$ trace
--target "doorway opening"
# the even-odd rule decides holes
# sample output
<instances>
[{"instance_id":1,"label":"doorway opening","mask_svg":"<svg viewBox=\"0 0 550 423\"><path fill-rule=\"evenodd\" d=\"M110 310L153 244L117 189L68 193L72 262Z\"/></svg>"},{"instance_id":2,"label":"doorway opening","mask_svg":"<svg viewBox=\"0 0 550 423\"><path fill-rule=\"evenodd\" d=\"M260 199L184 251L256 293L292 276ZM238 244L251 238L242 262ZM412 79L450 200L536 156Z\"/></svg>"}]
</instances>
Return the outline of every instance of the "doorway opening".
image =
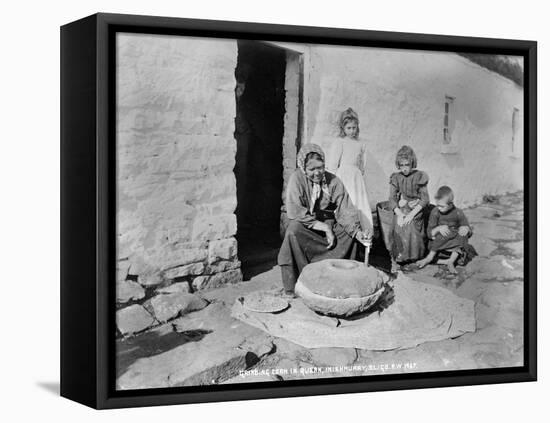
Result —
<instances>
[{"instance_id":1,"label":"doorway opening","mask_svg":"<svg viewBox=\"0 0 550 423\"><path fill-rule=\"evenodd\" d=\"M237 206L236 211L238 252L244 279L247 280L259 273L269 270L275 265L278 252L281 242L279 231L283 191L283 159L287 128L288 114L298 113L286 107L287 94L286 85L289 54L287 50L258 41L239 40L237 66L235 70L236 84L236 103L235 136L237 144L236 161L234 170L237 188ZM296 134L290 138L295 144ZM298 121L298 115L293 120Z\"/></svg>"}]
</instances>

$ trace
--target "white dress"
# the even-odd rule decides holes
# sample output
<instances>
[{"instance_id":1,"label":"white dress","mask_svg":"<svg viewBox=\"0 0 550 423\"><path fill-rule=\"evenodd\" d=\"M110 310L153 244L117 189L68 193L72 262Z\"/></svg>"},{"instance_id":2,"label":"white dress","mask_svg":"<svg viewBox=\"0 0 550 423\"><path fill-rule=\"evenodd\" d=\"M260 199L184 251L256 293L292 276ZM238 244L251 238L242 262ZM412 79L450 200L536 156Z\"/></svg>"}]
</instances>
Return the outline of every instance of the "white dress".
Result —
<instances>
[{"instance_id":1,"label":"white dress","mask_svg":"<svg viewBox=\"0 0 550 423\"><path fill-rule=\"evenodd\" d=\"M332 144L327 157L327 170L335 174L341 179L352 201L360 213L361 224L363 228L373 227L372 216L372 211L369 204L364 177L366 166L366 143L360 140L356 140L347 138L336 138Z\"/></svg>"}]
</instances>

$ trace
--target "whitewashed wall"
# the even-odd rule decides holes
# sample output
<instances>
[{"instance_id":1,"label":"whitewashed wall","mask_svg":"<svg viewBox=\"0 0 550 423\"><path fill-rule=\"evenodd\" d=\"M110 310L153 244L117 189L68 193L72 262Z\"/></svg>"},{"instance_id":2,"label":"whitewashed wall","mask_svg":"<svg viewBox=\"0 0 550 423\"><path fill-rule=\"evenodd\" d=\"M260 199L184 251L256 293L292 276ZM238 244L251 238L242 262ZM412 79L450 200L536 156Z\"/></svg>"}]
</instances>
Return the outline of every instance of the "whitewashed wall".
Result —
<instances>
[{"instance_id":1,"label":"whitewashed wall","mask_svg":"<svg viewBox=\"0 0 550 423\"><path fill-rule=\"evenodd\" d=\"M235 83L234 72L237 60L237 45L235 41L137 34L120 34L117 39L117 216L119 279L136 276L142 285L149 286L175 279L190 278L197 289L241 280L240 265L236 257L236 218L234 212L236 205L236 189L234 171L236 144L234 138L235 98L234 93Z\"/></svg>"},{"instance_id":2,"label":"whitewashed wall","mask_svg":"<svg viewBox=\"0 0 550 423\"><path fill-rule=\"evenodd\" d=\"M307 130L309 142L315 142L328 149L337 132L338 114L350 106L359 113L361 137L369 143L370 157L366 181L372 208L379 201L387 199L389 175L394 171L394 155L402 144L413 146L418 157L419 168L427 172L431 179L429 185L431 197L440 185L449 184L455 191L457 204L464 206L478 202L484 194L496 194L523 189L523 151L512 155L512 116L514 106L523 112L523 90L512 82L455 54L383 49L370 49L333 46L311 46L308 88ZM442 154L444 103L446 95L454 97L455 130L452 134L455 154ZM521 150L523 141L520 127L521 138L517 142Z\"/></svg>"}]
</instances>

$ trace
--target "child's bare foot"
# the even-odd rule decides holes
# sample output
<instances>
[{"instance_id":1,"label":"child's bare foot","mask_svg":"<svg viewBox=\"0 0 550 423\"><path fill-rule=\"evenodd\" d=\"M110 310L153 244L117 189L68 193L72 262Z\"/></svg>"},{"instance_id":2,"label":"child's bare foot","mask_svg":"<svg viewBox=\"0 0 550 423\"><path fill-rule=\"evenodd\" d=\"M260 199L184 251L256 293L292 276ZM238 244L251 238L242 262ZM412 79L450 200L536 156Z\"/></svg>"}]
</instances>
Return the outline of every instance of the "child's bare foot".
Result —
<instances>
[{"instance_id":1,"label":"child's bare foot","mask_svg":"<svg viewBox=\"0 0 550 423\"><path fill-rule=\"evenodd\" d=\"M454 265L459 255L457 251L453 251L450 256L446 263L450 274L457 275L458 273Z\"/></svg>"},{"instance_id":2,"label":"child's bare foot","mask_svg":"<svg viewBox=\"0 0 550 423\"><path fill-rule=\"evenodd\" d=\"M438 264L446 265L449 273L454 275L458 274L458 273L454 265L454 260L448 259L444 260L438 260Z\"/></svg>"},{"instance_id":3,"label":"child's bare foot","mask_svg":"<svg viewBox=\"0 0 550 423\"><path fill-rule=\"evenodd\" d=\"M429 261L425 260L427 259L423 259L416 262L417 267L420 269L424 268L428 263L429 265Z\"/></svg>"},{"instance_id":4,"label":"child's bare foot","mask_svg":"<svg viewBox=\"0 0 550 423\"><path fill-rule=\"evenodd\" d=\"M456 275L458 274L457 270L454 265L454 263L448 263L447 266L448 270L450 274Z\"/></svg>"},{"instance_id":5,"label":"child's bare foot","mask_svg":"<svg viewBox=\"0 0 550 423\"><path fill-rule=\"evenodd\" d=\"M432 262L435 257L436 253L435 251L430 251L427 256L423 259L420 260L416 263L419 269L421 269Z\"/></svg>"}]
</instances>

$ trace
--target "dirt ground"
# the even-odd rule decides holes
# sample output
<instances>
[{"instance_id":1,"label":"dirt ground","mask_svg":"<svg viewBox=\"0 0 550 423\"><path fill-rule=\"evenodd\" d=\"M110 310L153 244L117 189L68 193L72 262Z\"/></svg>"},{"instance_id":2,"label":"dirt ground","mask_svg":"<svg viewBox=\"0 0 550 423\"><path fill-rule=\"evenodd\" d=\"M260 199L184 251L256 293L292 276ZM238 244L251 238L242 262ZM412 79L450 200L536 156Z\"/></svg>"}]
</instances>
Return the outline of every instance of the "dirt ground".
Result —
<instances>
[{"instance_id":1,"label":"dirt ground","mask_svg":"<svg viewBox=\"0 0 550 423\"><path fill-rule=\"evenodd\" d=\"M475 232L470 241L480 255L465 267L458 267L458 276L450 275L443 266L430 265L421 270L409 265L402 271L414 280L443 287L462 297L475 301L476 331L453 339L425 343L410 349L387 351L371 351L352 348L329 348L307 349L280 338L275 338L264 332L232 318L230 314L231 307L237 298L253 291L275 289L281 287L280 272L277 266L254 277L249 281L198 294L210 303L206 308L185 315L141 334L117 341L117 389L129 389L228 383L254 382L326 377L489 368L519 366L523 365L523 261L523 192L495 198L476 207L464 210Z\"/></svg>"}]
</instances>

